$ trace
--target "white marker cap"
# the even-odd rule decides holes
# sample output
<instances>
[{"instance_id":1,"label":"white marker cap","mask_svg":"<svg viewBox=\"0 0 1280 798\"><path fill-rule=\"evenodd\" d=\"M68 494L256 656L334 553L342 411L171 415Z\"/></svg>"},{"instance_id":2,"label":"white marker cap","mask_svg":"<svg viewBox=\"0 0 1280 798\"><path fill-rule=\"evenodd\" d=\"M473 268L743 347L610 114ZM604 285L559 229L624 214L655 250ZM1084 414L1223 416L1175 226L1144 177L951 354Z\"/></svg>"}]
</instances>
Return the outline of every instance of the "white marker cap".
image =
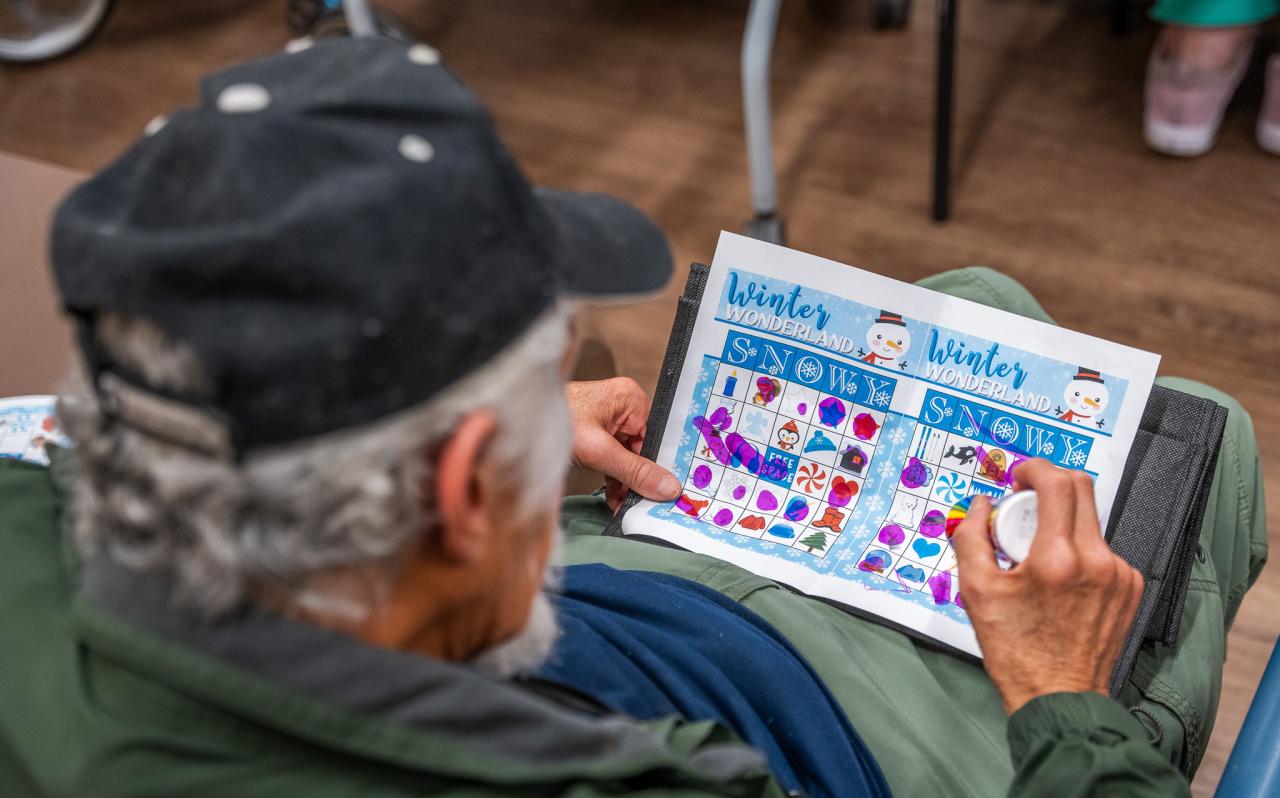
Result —
<instances>
[{"instance_id":1,"label":"white marker cap","mask_svg":"<svg viewBox=\"0 0 1280 798\"><path fill-rule=\"evenodd\" d=\"M996 547L1015 563L1024 562L1029 554L1037 529L1037 499L1034 491L1026 490L1007 495L1000 501L994 511L991 522L991 536Z\"/></svg>"}]
</instances>

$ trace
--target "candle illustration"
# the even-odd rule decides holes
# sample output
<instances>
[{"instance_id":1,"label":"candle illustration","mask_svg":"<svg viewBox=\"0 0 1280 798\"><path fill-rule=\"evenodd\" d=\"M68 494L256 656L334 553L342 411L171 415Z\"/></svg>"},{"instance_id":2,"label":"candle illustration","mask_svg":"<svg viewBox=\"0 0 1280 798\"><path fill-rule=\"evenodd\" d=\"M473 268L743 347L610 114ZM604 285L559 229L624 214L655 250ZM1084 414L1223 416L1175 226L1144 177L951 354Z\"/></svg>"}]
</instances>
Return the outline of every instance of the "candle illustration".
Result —
<instances>
[{"instance_id":1,"label":"candle illustration","mask_svg":"<svg viewBox=\"0 0 1280 798\"><path fill-rule=\"evenodd\" d=\"M725 380L723 393L727 397L733 397L736 388L737 380L737 373L735 369Z\"/></svg>"}]
</instances>

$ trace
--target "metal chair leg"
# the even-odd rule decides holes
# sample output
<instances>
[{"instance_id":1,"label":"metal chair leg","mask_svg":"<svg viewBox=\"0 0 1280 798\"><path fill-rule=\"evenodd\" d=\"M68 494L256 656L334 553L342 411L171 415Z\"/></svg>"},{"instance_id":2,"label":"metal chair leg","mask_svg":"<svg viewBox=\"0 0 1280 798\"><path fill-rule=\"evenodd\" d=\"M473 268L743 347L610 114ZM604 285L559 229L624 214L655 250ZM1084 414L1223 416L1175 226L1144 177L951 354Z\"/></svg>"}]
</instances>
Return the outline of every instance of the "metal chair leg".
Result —
<instances>
[{"instance_id":1,"label":"metal chair leg","mask_svg":"<svg viewBox=\"0 0 1280 798\"><path fill-rule=\"evenodd\" d=\"M371 37L377 35L378 30L374 14L367 0L343 0L343 7L348 27L353 37Z\"/></svg>"},{"instance_id":2,"label":"metal chair leg","mask_svg":"<svg viewBox=\"0 0 1280 798\"><path fill-rule=\"evenodd\" d=\"M950 179L953 112L952 107L954 68L956 15L958 0L938 0L938 39L933 184L933 199L932 218L937 221L946 221L950 213Z\"/></svg>"},{"instance_id":3,"label":"metal chair leg","mask_svg":"<svg viewBox=\"0 0 1280 798\"><path fill-rule=\"evenodd\" d=\"M741 56L741 66L748 166L754 215L746 224L746 235L779 244L784 242L783 224L777 209L776 186L772 155L771 120L769 89L770 60L781 0L752 0L748 13Z\"/></svg>"},{"instance_id":4,"label":"metal chair leg","mask_svg":"<svg viewBox=\"0 0 1280 798\"><path fill-rule=\"evenodd\" d=\"M1127 35L1132 29L1132 18L1129 0L1110 0L1110 10L1112 34L1117 37Z\"/></svg>"}]
</instances>

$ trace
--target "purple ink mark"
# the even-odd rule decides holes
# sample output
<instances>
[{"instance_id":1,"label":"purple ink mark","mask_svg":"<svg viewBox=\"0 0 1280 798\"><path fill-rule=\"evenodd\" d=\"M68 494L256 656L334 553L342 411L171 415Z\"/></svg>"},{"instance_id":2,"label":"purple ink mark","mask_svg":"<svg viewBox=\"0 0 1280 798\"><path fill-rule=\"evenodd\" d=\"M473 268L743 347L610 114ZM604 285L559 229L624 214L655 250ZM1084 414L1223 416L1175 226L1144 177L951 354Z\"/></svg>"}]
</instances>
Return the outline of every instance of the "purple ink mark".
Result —
<instances>
[{"instance_id":1,"label":"purple ink mark","mask_svg":"<svg viewBox=\"0 0 1280 798\"><path fill-rule=\"evenodd\" d=\"M802 416L805 416L807 413L807 403L803 402L799 402L797 406L797 413Z\"/></svg>"},{"instance_id":2,"label":"purple ink mark","mask_svg":"<svg viewBox=\"0 0 1280 798\"><path fill-rule=\"evenodd\" d=\"M951 600L952 586L952 581L950 573L944 571L936 574L928 580L928 585L933 596L935 603L939 605L946 604ZM959 606L963 606L957 594L955 603Z\"/></svg>"},{"instance_id":3,"label":"purple ink mark","mask_svg":"<svg viewBox=\"0 0 1280 798\"><path fill-rule=\"evenodd\" d=\"M946 521L945 515L939 510L933 509L927 512L922 520L919 530L920 534L929 538L937 538L941 536L945 533Z\"/></svg>"},{"instance_id":4,"label":"purple ink mark","mask_svg":"<svg viewBox=\"0 0 1280 798\"><path fill-rule=\"evenodd\" d=\"M694 471L692 477L692 482L695 487L699 489L705 489L710 483L713 477L713 473L708 466L699 464Z\"/></svg>"},{"instance_id":5,"label":"purple ink mark","mask_svg":"<svg viewBox=\"0 0 1280 798\"><path fill-rule=\"evenodd\" d=\"M917 458L911 457L901 473L900 481L907 488L918 488L928 483L931 476L930 471L926 465Z\"/></svg>"},{"instance_id":6,"label":"purple ink mark","mask_svg":"<svg viewBox=\"0 0 1280 798\"><path fill-rule=\"evenodd\" d=\"M741 500L746 494L747 490L745 485L737 485L732 492L732 498L736 500Z\"/></svg>"},{"instance_id":7,"label":"purple ink mark","mask_svg":"<svg viewBox=\"0 0 1280 798\"><path fill-rule=\"evenodd\" d=\"M790 500L784 513L784 517L788 520L798 523L804 520L809 514L810 510L807 504L803 499L797 497Z\"/></svg>"},{"instance_id":8,"label":"purple ink mark","mask_svg":"<svg viewBox=\"0 0 1280 798\"><path fill-rule=\"evenodd\" d=\"M911 582L920 583L925 581L926 575L924 571L918 567L910 565L905 565L898 568L896 572L900 578Z\"/></svg>"},{"instance_id":9,"label":"purple ink mark","mask_svg":"<svg viewBox=\"0 0 1280 798\"><path fill-rule=\"evenodd\" d=\"M880 426L871 415L867 413L860 413L855 417L853 428L855 436L862 440L870 440L876 433Z\"/></svg>"},{"instance_id":10,"label":"purple ink mark","mask_svg":"<svg viewBox=\"0 0 1280 798\"><path fill-rule=\"evenodd\" d=\"M881 574L888 568L891 562L891 558L888 553L880 550L871 550L858 565L859 569L866 572Z\"/></svg>"},{"instance_id":11,"label":"purple ink mark","mask_svg":"<svg viewBox=\"0 0 1280 798\"><path fill-rule=\"evenodd\" d=\"M847 480L837 474L832 479L827 500L832 507L846 507L859 490L859 484L852 480Z\"/></svg>"},{"instance_id":12,"label":"purple ink mark","mask_svg":"<svg viewBox=\"0 0 1280 798\"><path fill-rule=\"evenodd\" d=\"M820 402L818 406L818 414L820 423L833 428L837 428L848 414L842 401L835 397L829 397Z\"/></svg>"},{"instance_id":13,"label":"purple ink mark","mask_svg":"<svg viewBox=\"0 0 1280 798\"><path fill-rule=\"evenodd\" d=\"M758 509L768 512L778 509L778 501L772 492L766 490L762 490L756 500L756 505Z\"/></svg>"},{"instance_id":14,"label":"purple ink mark","mask_svg":"<svg viewBox=\"0 0 1280 798\"><path fill-rule=\"evenodd\" d=\"M733 512L726 508L722 508L717 512L713 518L713 522L719 526L724 527L729 525L734 519Z\"/></svg>"},{"instance_id":15,"label":"purple ink mark","mask_svg":"<svg viewBox=\"0 0 1280 798\"><path fill-rule=\"evenodd\" d=\"M878 534L877 539L882 543L888 546L897 546L904 542L905 538L905 534L901 526L894 524L889 524L882 528Z\"/></svg>"},{"instance_id":16,"label":"purple ink mark","mask_svg":"<svg viewBox=\"0 0 1280 798\"><path fill-rule=\"evenodd\" d=\"M954 604L963 610L967 610L961 594L956 593L954 600Z\"/></svg>"}]
</instances>

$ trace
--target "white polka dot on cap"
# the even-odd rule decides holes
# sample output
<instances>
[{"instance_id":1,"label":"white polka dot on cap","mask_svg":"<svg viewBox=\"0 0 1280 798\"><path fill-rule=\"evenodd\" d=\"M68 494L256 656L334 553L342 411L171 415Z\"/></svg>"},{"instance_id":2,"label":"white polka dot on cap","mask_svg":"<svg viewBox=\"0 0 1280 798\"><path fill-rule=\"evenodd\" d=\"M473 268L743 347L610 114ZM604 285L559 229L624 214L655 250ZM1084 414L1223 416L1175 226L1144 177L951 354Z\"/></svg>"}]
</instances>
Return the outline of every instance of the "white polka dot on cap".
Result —
<instances>
[{"instance_id":1,"label":"white polka dot on cap","mask_svg":"<svg viewBox=\"0 0 1280 798\"><path fill-rule=\"evenodd\" d=\"M144 129L144 136L150 137L156 134L165 127L169 120L167 114L160 114L148 122Z\"/></svg>"},{"instance_id":2,"label":"white polka dot on cap","mask_svg":"<svg viewBox=\"0 0 1280 798\"><path fill-rule=\"evenodd\" d=\"M398 146L400 154L407 159L419 163L424 163L431 160L434 155L434 147L427 139L415 134L407 134L401 138Z\"/></svg>"},{"instance_id":3,"label":"white polka dot on cap","mask_svg":"<svg viewBox=\"0 0 1280 798\"><path fill-rule=\"evenodd\" d=\"M314 38L311 36L302 36L288 41L284 47L284 51L289 54L301 52L311 47L314 43Z\"/></svg>"},{"instance_id":4,"label":"white polka dot on cap","mask_svg":"<svg viewBox=\"0 0 1280 798\"><path fill-rule=\"evenodd\" d=\"M219 111L228 114L254 113L262 110L269 106L271 101L271 96L267 89L259 84L249 83L241 83L228 86L221 91L217 99L217 107Z\"/></svg>"},{"instance_id":5,"label":"white polka dot on cap","mask_svg":"<svg viewBox=\"0 0 1280 798\"><path fill-rule=\"evenodd\" d=\"M440 60L440 53L434 48L425 44L415 44L408 49L408 57L411 62L421 65L431 65L438 64Z\"/></svg>"}]
</instances>

